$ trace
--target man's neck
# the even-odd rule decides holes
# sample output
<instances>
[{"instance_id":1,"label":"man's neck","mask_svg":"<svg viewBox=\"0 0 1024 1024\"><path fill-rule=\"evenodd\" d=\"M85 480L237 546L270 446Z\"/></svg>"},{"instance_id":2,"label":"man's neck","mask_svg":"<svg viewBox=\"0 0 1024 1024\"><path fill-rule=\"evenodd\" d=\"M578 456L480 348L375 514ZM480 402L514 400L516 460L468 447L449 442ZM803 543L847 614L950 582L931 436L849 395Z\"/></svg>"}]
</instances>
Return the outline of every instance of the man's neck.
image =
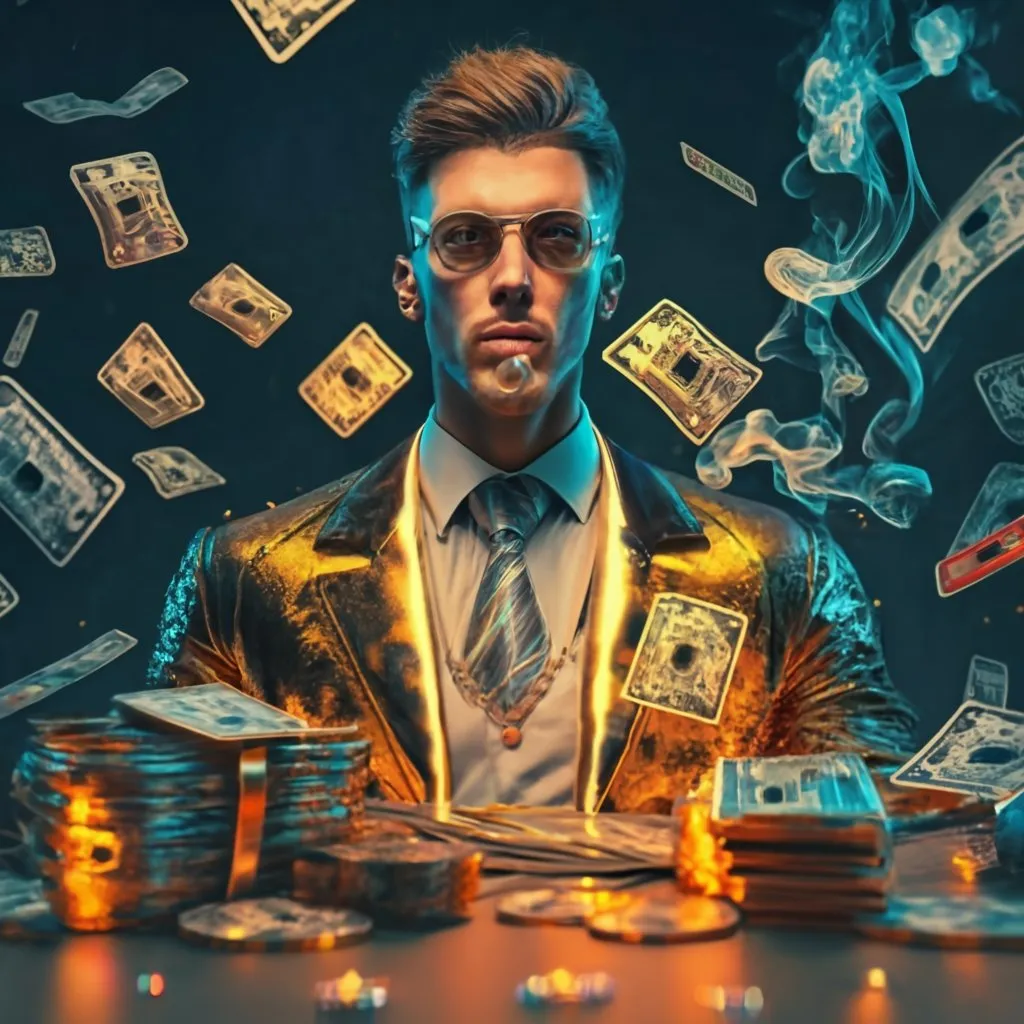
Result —
<instances>
[{"instance_id":1,"label":"man's neck","mask_svg":"<svg viewBox=\"0 0 1024 1024\"><path fill-rule=\"evenodd\" d=\"M498 416L480 408L465 391L441 370L435 373L435 416L440 426L478 456L496 468L509 473L515 472L528 465L564 438L575 426L581 413L579 377L568 381L547 406L532 414L521 416Z\"/></svg>"}]
</instances>

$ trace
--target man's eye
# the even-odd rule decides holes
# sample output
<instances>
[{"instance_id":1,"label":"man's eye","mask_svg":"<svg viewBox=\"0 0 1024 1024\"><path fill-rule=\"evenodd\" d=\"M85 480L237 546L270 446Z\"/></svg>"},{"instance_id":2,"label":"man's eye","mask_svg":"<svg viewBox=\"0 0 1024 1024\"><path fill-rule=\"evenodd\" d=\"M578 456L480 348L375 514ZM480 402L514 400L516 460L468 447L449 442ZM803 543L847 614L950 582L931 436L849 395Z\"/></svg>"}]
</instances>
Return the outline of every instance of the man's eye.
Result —
<instances>
[{"instance_id":1,"label":"man's eye","mask_svg":"<svg viewBox=\"0 0 1024 1024\"><path fill-rule=\"evenodd\" d=\"M545 224L539 233L541 238L560 240L578 241L580 237L580 233L576 225L569 223L557 223Z\"/></svg>"},{"instance_id":2,"label":"man's eye","mask_svg":"<svg viewBox=\"0 0 1024 1024\"><path fill-rule=\"evenodd\" d=\"M462 246L479 244L481 238L478 230L471 227L455 228L445 234L445 244L452 246Z\"/></svg>"}]
</instances>

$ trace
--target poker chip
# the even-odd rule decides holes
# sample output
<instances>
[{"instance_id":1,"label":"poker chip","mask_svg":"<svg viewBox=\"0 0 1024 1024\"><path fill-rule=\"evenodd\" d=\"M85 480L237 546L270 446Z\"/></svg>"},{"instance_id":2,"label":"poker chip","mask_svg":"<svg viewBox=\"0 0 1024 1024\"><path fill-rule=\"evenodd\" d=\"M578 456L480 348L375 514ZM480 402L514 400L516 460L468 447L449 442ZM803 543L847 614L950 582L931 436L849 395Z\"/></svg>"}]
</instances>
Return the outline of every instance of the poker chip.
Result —
<instances>
[{"instance_id":1,"label":"poker chip","mask_svg":"<svg viewBox=\"0 0 1024 1024\"><path fill-rule=\"evenodd\" d=\"M592 1006L610 1002L614 996L615 990L614 980L604 972L575 975L562 968L558 968L546 975L533 975L516 987L516 999L523 1006L529 1008L543 1008L564 1005L577 1005Z\"/></svg>"},{"instance_id":2,"label":"poker chip","mask_svg":"<svg viewBox=\"0 0 1024 1024\"><path fill-rule=\"evenodd\" d=\"M659 944L705 941L729 937L736 932L741 921L741 914L734 904L724 899L695 895L686 895L673 900L638 899L624 909L597 913L587 918L585 924L590 934L597 938L630 943Z\"/></svg>"},{"instance_id":3,"label":"poker chip","mask_svg":"<svg viewBox=\"0 0 1024 1024\"><path fill-rule=\"evenodd\" d=\"M363 914L351 910L305 906L286 898L270 897L204 905L181 913L178 918L178 934L187 940L215 948L260 952L305 951L327 950L357 942L367 937L372 929L372 921Z\"/></svg>"},{"instance_id":4,"label":"poker chip","mask_svg":"<svg viewBox=\"0 0 1024 1024\"><path fill-rule=\"evenodd\" d=\"M855 931L866 937L894 943L920 945L948 949L989 949L1024 950L1024 903L971 893L962 895L890 897L887 910L882 914L860 917L854 923Z\"/></svg>"},{"instance_id":5,"label":"poker chip","mask_svg":"<svg viewBox=\"0 0 1024 1024\"><path fill-rule=\"evenodd\" d=\"M580 926L594 913L621 911L635 901L635 897L625 892L603 889L565 889L543 888L535 890L514 892L501 898L496 905L496 918L503 923L530 925Z\"/></svg>"}]
</instances>

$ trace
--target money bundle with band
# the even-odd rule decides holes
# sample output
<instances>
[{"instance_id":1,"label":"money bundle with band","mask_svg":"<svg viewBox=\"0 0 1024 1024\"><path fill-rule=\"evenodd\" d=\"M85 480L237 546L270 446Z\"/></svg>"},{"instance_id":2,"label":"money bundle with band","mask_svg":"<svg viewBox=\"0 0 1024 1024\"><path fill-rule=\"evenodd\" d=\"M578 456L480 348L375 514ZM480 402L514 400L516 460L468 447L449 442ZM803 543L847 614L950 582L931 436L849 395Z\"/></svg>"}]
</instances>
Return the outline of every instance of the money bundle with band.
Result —
<instances>
[{"instance_id":1,"label":"money bundle with band","mask_svg":"<svg viewBox=\"0 0 1024 1024\"><path fill-rule=\"evenodd\" d=\"M854 754L838 753L771 758L719 759L716 768L709 831L722 842L730 862L729 875L739 886L739 898L747 919L766 924L822 925L847 922L857 914L885 910L892 872L892 844L884 806L863 758Z\"/></svg>"},{"instance_id":2,"label":"money bundle with band","mask_svg":"<svg viewBox=\"0 0 1024 1024\"><path fill-rule=\"evenodd\" d=\"M482 853L468 844L386 836L367 839L310 852L297 858L294 864L293 897L302 901L350 907L369 913L377 921L409 925L446 924L471 917L471 904L478 894Z\"/></svg>"},{"instance_id":3,"label":"money bundle with band","mask_svg":"<svg viewBox=\"0 0 1024 1024\"><path fill-rule=\"evenodd\" d=\"M121 711L102 718L39 719L15 770L12 795L19 806L19 822L54 913L69 928L96 932L161 920L193 904L286 888L297 849L343 843L357 828L363 814L370 744L357 738L354 729L308 729L302 721L220 683L177 690L151 691L114 698Z\"/></svg>"}]
</instances>

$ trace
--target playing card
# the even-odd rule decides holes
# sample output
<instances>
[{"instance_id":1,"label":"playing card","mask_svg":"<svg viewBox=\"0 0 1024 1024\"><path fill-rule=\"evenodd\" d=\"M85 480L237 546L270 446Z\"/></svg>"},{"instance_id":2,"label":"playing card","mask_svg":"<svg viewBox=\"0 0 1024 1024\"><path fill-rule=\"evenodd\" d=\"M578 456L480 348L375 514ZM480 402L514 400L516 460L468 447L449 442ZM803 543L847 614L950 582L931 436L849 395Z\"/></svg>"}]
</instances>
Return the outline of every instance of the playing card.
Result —
<instances>
[{"instance_id":1,"label":"playing card","mask_svg":"<svg viewBox=\"0 0 1024 1024\"><path fill-rule=\"evenodd\" d=\"M692 169L756 207L757 199L754 187L747 181L682 141L680 145L684 162Z\"/></svg>"},{"instance_id":2,"label":"playing card","mask_svg":"<svg viewBox=\"0 0 1024 1024\"><path fill-rule=\"evenodd\" d=\"M1024 786L1024 712L1012 711L972 701L964 703L929 742L890 778L893 783L912 787L931 788L973 795L982 799L999 800Z\"/></svg>"},{"instance_id":3,"label":"playing card","mask_svg":"<svg viewBox=\"0 0 1024 1024\"><path fill-rule=\"evenodd\" d=\"M1000 431L1011 441L1018 444L1024 444L1024 354L1016 354L981 367L974 373L974 380L992 417Z\"/></svg>"},{"instance_id":4,"label":"playing card","mask_svg":"<svg viewBox=\"0 0 1024 1024\"><path fill-rule=\"evenodd\" d=\"M137 642L136 638L114 628L78 650L0 689L0 720L5 718L84 678L108 664L135 646Z\"/></svg>"},{"instance_id":5,"label":"playing card","mask_svg":"<svg viewBox=\"0 0 1024 1024\"><path fill-rule=\"evenodd\" d=\"M19 602L20 598L17 592L11 583L2 575L0 575L0 617L2 617L12 610Z\"/></svg>"},{"instance_id":6,"label":"playing card","mask_svg":"<svg viewBox=\"0 0 1024 1024\"><path fill-rule=\"evenodd\" d=\"M87 206L99 231L106 265L115 269L147 261L184 250L188 239L171 206L161 172L154 156L147 152L135 152L75 165L70 168L71 179Z\"/></svg>"},{"instance_id":7,"label":"playing card","mask_svg":"<svg viewBox=\"0 0 1024 1024\"><path fill-rule=\"evenodd\" d=\"M993 467L972 504L946 557L936 564L936 585L940 596L947 597L980 581L1024 557L1024 516L1019 515L1021 503L1024 499L1024 464L998 463Z\"/></svg>"},{"instance_id":8,"label":"playing card","mask_svg":"<svg viewBox=\"0 0 1024 1024\"><path fill-rule=\"evenodd\" d=\"M13 369L19 366L25 353L38 319L38 310L32 309L26 309L20 317L3 357L3 365Z\"/></svg>"},{"instance_id":9,"label":"playing card","mask_svg":"<svg viewBox=\"0 0 1024 1024\"><path fill-rule=\"evenodd\" d=\"M0 229L0 278L9 277L51 276L55 269L55 256L46 230L41 225L10 229Z\"/></svg>"},{"instance_id":10,"label":"playing card","mask_svg":"<svg viewBox=\"0 0 1024 1024\"><path fill-rule=\"evenodd\" d=\"M233 4L269 59L276 63L284 63L355 1L353 0L232 0Z\"/></svg>"},{"instance_id":11,"label":"playing card","mask_svg":"<svg viewBox=\"0 0 1024 1024\"><path fill-rule=\"evenodd\" d=\"M236 264L231 263L197 291L190 300L190 305L228 328L253 348L258 348L291 316L292 308Z\"/></svg>"},{"instance_id":12,"label":"playing card","mask_svg":"<svg viewBox=\"0 0 1024 1024\"><path fill-rule=\"evenodd\" d=\"M1008 666L1003 663L974 654L971 661L963 698L963 702L974 701L1002 708L1006 707L1008 692Z\"/></svg>"},{"instance_id":13,"label":"playing card","mask_svg":"<svg viewBox=\"0 0 1024 1024\"><path fill-rule=\"evenodd\" d=\"M750 392L764 373L730 349L681 307L667 299L660 302L603 351L602 358L630 380L659 405L693 443L700 445Z\"/></svg>"},{"instance_id":14,"label":"playing card","mask_svg":"<svg viewBox=\"0 0 1024 1024\"><path fill-rule=\"evenodd\" d=\"M125 711L212 739L225 741L254 740L294 737L299 734L323 736L329 732L343 736L356 731L354 727L310 730L305 721L278 708L252 697L225 683L218 682L180 688L147 690L114 696L115 703Z\"/></svg>"},{"instance_id":15,"label":"playing card","mask_svg":"<svg viewBox=\"0 0 1024 1024\"><path fill-rule=\"evenodd\" d=\"M141 322L98 371L97 378L123 405L150 427L155 429L202 409L205 404L205 399L152 326Z\"/></svg>"},{"instance_id":16,"label":"playing card","mask_svg":"<svg viewBox=\"0 0 1024 1024\"><path fill-rule=\"evenodd\" d=\"M969 292L1024 244L1024 140L1023 136L1000 153L938 225L898 278L887 302L887 310L901 325L922 352L927 352L950 317Z\"/></svg>"},{"instance_id":17,"label":"playing card","mask_svg":"<svg viewBox=\"0 0 1024 1024\"><path fill-rule=\"evenodd\" d=\"M178 446L167 446L136 453L132 457L132 462L146 474L162 498L169 499L179 497L226 483L226 479L208 466L186 449Z\"/></svg>"},{"instance_id":18,"label":"playing card","mask_svg":"<svg viewBox=\"0 0 1024 1024\"><path fill-rule=\"evenodd\" d=\"M628 674L622 696L638 703L714 724L718 722L747 627L747 618L743 613L679 594L663 593L655 597Z\"/></svg>"},{"instance_id":19,"label":"playing card","mask_svg":"<svg viewBox=\"0 0 1024 1024\"><path fill-rule=\"evenodd\" d=\"M11 378L0 375L0 506L56 565L63 566L69 561L110 510L124 490L124 482L85 449Z\"/></svg>"},{"instance_id":20,"label":"playing card","mask_svg":"<svg viewBox=\"0 0 1024 1024\"><path fill-rule=\"evenodd\" d=\"M299 386L300 395L336 434L343 438L349 437L411 379L412 371L383 341L368 323L361 323L319 364Z\"/></svg>"}]
</instances>

